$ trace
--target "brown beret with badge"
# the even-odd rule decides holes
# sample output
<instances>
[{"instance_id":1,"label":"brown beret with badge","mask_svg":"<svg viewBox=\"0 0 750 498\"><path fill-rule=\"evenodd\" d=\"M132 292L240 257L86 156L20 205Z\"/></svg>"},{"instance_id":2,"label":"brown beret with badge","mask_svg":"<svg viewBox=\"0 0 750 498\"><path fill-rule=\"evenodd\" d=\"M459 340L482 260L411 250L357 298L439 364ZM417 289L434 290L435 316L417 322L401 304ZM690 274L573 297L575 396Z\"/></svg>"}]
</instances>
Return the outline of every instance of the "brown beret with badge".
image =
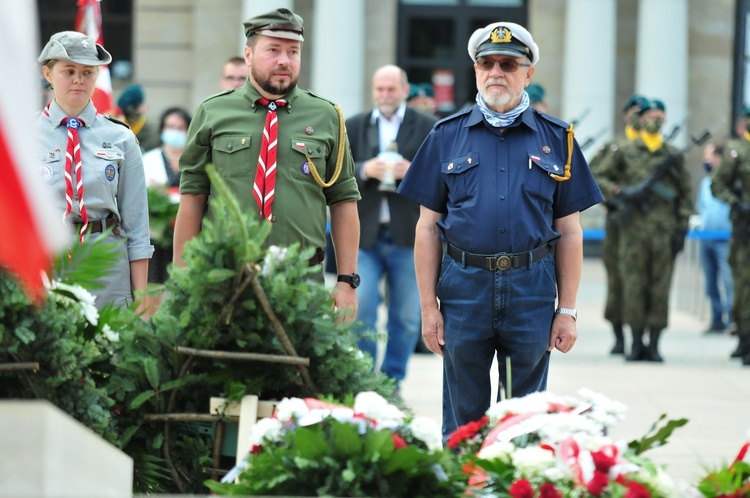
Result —
<instances>
[{"instance_id":1,"label":"brown beret with badge","mask_svg":"<svg viewBox=\"0 0 750 498\"><path fill-rule=\"evenodd\" d=\"M63 31L53 35L43 49L37 61L43 64L51 60L67 61L88 66L100 66L109 64L112 60L111 56L101 45L97 44L94 38L79 32L71 31Z\"/></svg>"},{"instance_id":2,"label":"brown beret with badge","mask_svg":"<svg viewBox=\"0 0 750 498\"><path fill-rule=\"evenodd\" d=\"M243 23L245 35L249 37L256 34L299 41L304 41L304 36L303 19L298 15L285 8L279 8L272 11L250 18Z\"/></svg>"},{"instance_id":3,"label":"brown beret with badge","mask_svg":"<svg viewBox=\"0 0 750 498\"><path fill-rule=\"evenodd\" d=\"M470 38L468 44L468 52L472 60L476 62L477 58L489 55L506 55L514 57L527 57L533 67L538 61L540 56L538 47L528 30L517 24L509 22L496 22L475 31Z\"/></svg>"}]
</instances>

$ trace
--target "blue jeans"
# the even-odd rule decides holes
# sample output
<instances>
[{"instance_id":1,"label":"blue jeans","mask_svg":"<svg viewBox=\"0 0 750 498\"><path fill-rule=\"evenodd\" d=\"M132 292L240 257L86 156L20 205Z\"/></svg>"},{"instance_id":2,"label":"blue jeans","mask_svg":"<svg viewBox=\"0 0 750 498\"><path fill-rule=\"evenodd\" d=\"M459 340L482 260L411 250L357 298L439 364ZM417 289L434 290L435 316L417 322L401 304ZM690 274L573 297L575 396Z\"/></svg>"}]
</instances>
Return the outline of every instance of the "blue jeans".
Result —
<instances>
[{"instance_id":1,"label":"blue jeans","mask_svg":"<svg viewBox=\"0 0 750 498\"><path fill-rule=\"evenodd\" d=\"M383 300L380 291L381 276L386 275L386 290L388 298L388 315L387 326L388 340L381 371L390 378L395 379L397 383L405 378L408 359L415 350L420 334L420 325L421 321L418 291L414 265L414 252L412 247L398 247L392 243L390 229L382 225L375 246L369 249L359 249L358 268L361 278L361 284L358 290L358 309L357 320L362 322L361 328L357 329L355 333L365 330L371 331L375 329L378 316L378 309ZM372 338L359 338L358 345L362 351L369 354L375 359L377 355L377 342Z\"/></svg>"},{"instance_id":2,"label":"blue jeans","mask_svg":"<svg viewBox=\"0 0 750 498\"><path fill-rule=\"evenodd\" d=\"M491 404L491 365L496 354L499 365L499 388L509 385L506 373L506 357L511 359L511 397L518 397L546 389L549 358L548 348L557 292L554 256L549 255L533 264L531 268L524 267L503 271L492 271L465 266L445 254L437 287L437 292L444 321L445 337L443 379L443 413L442 432L445 439L459 426L482 417Z\"/></svg>"},{"instance_id":3,"label":"blue jeans","mask_svg":"<svg viewBox=\"0 0 750 498\"><path fill-rule=\"evenodd\" d=\"M700 244L700 256L704 274L706 295L710 298L712 317L711 328L723 328L732 321L733 287L733 279L731 269L728 262L729 248L729 242L721 240L702 240ZM721 282L722 291L720 291L719 282Z\"/></svg>"}]
</instances>

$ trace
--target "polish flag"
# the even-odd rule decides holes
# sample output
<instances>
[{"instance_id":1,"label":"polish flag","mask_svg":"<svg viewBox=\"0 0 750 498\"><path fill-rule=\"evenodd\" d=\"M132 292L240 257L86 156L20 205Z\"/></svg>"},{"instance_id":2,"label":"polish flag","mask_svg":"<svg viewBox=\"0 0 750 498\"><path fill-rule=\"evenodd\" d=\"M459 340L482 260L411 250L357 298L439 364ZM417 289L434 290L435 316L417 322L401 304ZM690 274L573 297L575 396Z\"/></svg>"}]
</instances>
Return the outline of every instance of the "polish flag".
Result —
<instances>
[{"instance_id":1,"label":"polish flag","mask_svg":"<svg viewBox=\"0 0 750 498\"><path fill-rule=\"evenodd\" d=\"M66 234L51 200L53 195L38 179L39 150L34 117L42 105L39 90L39 69L35 63L40 51L38 44L38 25L35 2L2 2L0 4L0 47L13 47L13 50L0 50L0 67L14 68L13 78L0 78L0 267L14 275L37 302L45 294L41 273L50 269L51 255L58 252L65 244Z\"/></svg>"},{"instance_id":2,"label":"polish flag","mask_svg":"<svg viewBox=\"0 0 750 498\"><path fill-rule=\"evenodd\" d=\"M77 0L78 9L75 26L75 30L85 34L94 38L98 44L103 45L101 9L99 3L102 0ZM99 113L106 114L113 108L111 78L108 66L100 66L95 89L92 99L94 105Z\"/></svg>"}]
</instances>

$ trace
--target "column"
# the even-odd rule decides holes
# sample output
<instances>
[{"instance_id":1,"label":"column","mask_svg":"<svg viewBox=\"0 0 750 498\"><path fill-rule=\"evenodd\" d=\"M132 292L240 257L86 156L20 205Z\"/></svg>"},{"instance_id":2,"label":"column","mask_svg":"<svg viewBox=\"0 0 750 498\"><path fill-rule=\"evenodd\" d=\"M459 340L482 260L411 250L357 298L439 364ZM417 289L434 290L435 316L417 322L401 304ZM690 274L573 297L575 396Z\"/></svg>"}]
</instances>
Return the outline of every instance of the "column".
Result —
<instances>
[{"instance_id":1,"label":"column","mask_svg":"<svg viewBox=\"0 0 750 498\"><path fill-rule=\"evenodd\" d=\"M648 98L660 99L665 103L667 118L663 132L668 133L675 125L684 124L674 142L679 147L685 146L688 136L686 132L684 122L688 116L687 96L688 92L688 0L640 0L638 15L638 35L636 51L636 92Z\"/></svg>"},{"instance_id":2,"label":"column","mask_svg":"<svg viewBox=\"0 0 750 498\"><path fill-rule=\"evenodd\" d=\"M615 113L617 106L615 100L616 18L616 0L568 0L566 5L565 22L565 44L562 93L562 119L569 121L579 120L573 127L580 146L591 139L596 139L584 151L587 158L593 157L600 145L612 137L615 131L615 119L619 119L619 113ZM540 64L545 64L544 51L540 55Z\"/></svg>"},{"instance_id":3,"label":"column","mask_svg":"<svg viewBox=\"0 0 750 498\"><path fill-rule=\"evenodd\" d=\"M312 58L302 63L311 65L311 90L316 93L339 104L346 118L365 110L362 108L364 85L364 72L365 2L346 0L314 0L313 24L305 41L312 44Z\"/></svg>"}]
</instances>

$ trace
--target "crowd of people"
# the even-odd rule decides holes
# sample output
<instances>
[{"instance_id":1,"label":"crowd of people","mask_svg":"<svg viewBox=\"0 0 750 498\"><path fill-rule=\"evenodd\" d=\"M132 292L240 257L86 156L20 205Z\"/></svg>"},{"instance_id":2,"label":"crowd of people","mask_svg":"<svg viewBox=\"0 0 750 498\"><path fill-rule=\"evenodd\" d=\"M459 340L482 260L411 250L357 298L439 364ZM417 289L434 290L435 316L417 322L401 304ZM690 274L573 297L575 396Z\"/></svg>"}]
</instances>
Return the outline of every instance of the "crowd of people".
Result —
<instances>
[{"instance_id":1,"label":"crowd of people","mask_svg":"<svg viewBox=\"0 0 750 498\"><path fill-rule=\"evenodd\" d=\"M710 333L734 329L740 338L734 355L750 366L749 270L750 168L750 131L728 143L710 143L705 150L705 172L695 208L685 154L663 138L667 109L661 100L635 95L623 107L624 134L607 143L588 165L569 125L548 114L543 87L531 81L541 53L530 32L516 23L496 22L475 31L466 44L477 83L476 103L437 121L431 85L409 82L406 72L393 64L378 68L372 76L373 109L346 119L337 104L298 86L305 30L301 17L287 9L276 9L243 22L247 42L242 57L232 57L223 65L218 91L192 111L172 106L162 113L157 127L147 121L144 88L132 84L121 93L111 119L90 103L99 67L111 63L111 55L90 37L73 31L54 34L38 57L53 97L39 117L39 139L43 146L41 178L55 189L61 217L81 243L92 236L124 241L118 261L96 292L96 304L131 305L148 283L166 282L169 264L183 265L184 244L200 233L204 217L217 216L208 200L214 192L205 168L213 163L244 210L273 225L267 243L281 246L296 243L313 250L311 278L322 283L325 248L337 275L332 295L343 320L354 321L361 351L378 358L377 309L387 301L387 341L380 369L398 383L405 378L409 358L421 336L427 349L443 357L443 433L449 434L462 424L479 418L490 404L490 366L494 358L511 361L512 380L501 367L498 379L515 397L546 388L551 350L570 351L578 338L576 302L584 247L579 212L603 201L608 211L602 258L608 275L606 317L612 324L615 342L610 354L623 354L628 362L663 361L658 342L668 323L669 294L675 258L683 248L691 214L700 214L701 255L712 312ZM149 240L147 189L157 189L178 205L172 242ZM142 301L146 314L159 303Z\"/></svg>"}]
</instances>

